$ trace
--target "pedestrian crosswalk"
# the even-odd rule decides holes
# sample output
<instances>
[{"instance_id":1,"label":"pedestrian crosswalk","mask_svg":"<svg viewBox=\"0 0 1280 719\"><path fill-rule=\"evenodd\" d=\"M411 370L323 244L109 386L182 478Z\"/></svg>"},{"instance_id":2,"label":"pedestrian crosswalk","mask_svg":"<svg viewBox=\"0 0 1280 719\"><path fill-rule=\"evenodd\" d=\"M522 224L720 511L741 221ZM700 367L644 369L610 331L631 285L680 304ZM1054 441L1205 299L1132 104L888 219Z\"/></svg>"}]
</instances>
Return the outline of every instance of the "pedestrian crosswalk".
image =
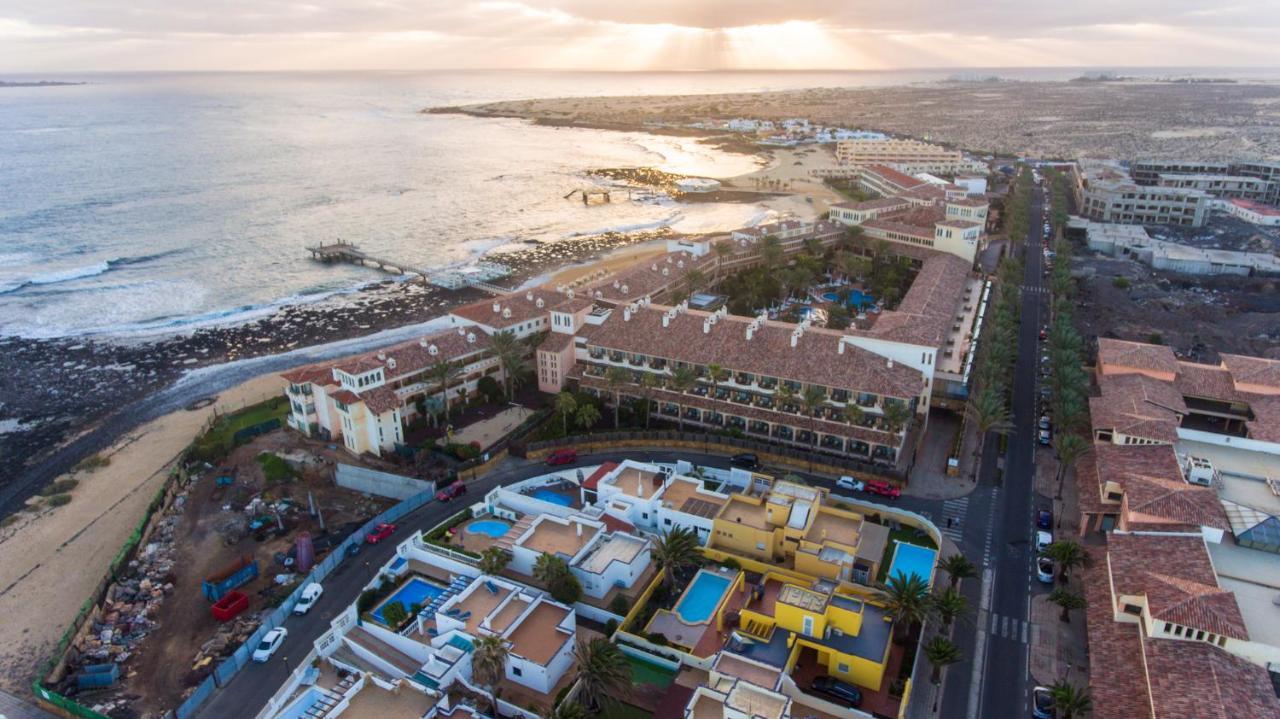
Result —
<instances>
[{"instance_id":1,"label":"pedestrian crosswalk","mask_svg":"<svg viewBox=\"0 0 1280 719\"><path fill-rule=\"evenodd\" d=\"M968 495L959 498L949 499L944 502L942 512L942 520L938 525L941 533L959 544L962 540L964 520L967 514L969 499Z\"/></svg>"},{"instance_id":2,"label":"pedestrian crosswalk","mask_svg":"<svg viewBox=\"0 0 1280 719\"><path fill-rule=\"evenodd\" d=\"M1052 293L1049 287L1041 285L1031 286L1023 285L1019 288L1024 292L1036 294L1044 294L1046 295Z\"/></svg>"},{"instance_id":3,"label":"pedestrian crosswalk","mask_svg":"<svg viewBox=\"0 0 1280 719\"><path fill-rule=\"evenodd\" d=\"M991 612L990 619L989 633L993 636L1024 644L1028 644L1030 628L1028 621Z\"/></svg>"}]
</instances>

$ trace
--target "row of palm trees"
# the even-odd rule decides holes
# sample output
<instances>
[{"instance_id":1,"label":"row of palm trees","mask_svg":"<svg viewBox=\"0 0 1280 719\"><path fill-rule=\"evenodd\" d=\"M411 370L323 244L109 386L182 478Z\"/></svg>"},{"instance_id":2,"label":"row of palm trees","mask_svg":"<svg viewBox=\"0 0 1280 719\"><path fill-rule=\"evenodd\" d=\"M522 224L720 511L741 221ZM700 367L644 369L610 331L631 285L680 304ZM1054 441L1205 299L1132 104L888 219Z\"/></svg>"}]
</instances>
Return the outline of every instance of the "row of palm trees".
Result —
<instances>
[{"instance_id":1,"label":"row of palm trees","mask_svg":"<svg viewBox=\"0 0 1280 719\"><path fill-rule=\"evenodd\" d=\"M525 382L529 375L527 370L526 359L530 351L529 344L519 339L512 331L503 331L490 336L490 349L503 371L504 391L508 398L512 397L513 391ZM424 377L438 387L438 394L443 405L446 425L450 420L452 406L451 395L461 396L461 391L454 393L455 382L463 375L465 363L443 359L428 367ZM431 413L432 424L436 427L437 419L435 413Z\"/></svg>"}]
</instances>

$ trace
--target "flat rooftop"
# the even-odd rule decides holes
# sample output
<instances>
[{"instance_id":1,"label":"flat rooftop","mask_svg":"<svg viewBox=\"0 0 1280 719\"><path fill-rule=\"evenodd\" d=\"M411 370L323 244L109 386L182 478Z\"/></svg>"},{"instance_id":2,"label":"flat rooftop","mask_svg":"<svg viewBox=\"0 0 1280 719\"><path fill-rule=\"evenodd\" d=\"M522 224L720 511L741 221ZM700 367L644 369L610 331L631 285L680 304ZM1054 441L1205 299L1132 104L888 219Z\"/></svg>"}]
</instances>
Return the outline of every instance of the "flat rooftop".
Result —
<instances>
[{"instance_id":1,"label":"flat rooftop","mask_svg":"<svg viewBox=\"0 0 1280 719\"><path fill-rule=\"evenodd\" d=\"M801 608L816 613L824 612L828 602L827 596L792 584L788 584L783 586L777 598L777 602Z\"/></svg>"},{"instance_id":2,"label":"flat rooftop","mask_svg":"<svg viewBox=\"0 0 1280 719\"><path fill-rule=\"evenodd\" d=\"M451 607L459 610L459 614L464 615L470 611L470 616L465 620L467 632L474 636L482 621L513 591L504 585L491 582L498 592L492 594L484 585L484 581L477 581L472 584L470 593L466 594Z\"/></svg>"},{"instance_id":3,"label":"flat rooftop","mask_svg":"<svg viewBox=\"0 0 1280 719\"><path fill-rule=\"evenodd\" d=\"M824 511L820 508L813 520L810 528L804 538L814 543L835 542L845 545L852 549L857 549L859 538L859 526L863 523L858 520Z\"/></svg>"},{"instance_id":4,"label":"flat rooftop","mask_svg":"<svg viewBox=\"0 0 1280 719\"><path fill-rule=\"evenodd\" d=\"M732 495L720 513L719 518L729 522L744 524L760 530L768 530L767 513L765 506Z\"/></svg>"},{"instance_id":5,"label":"flat rooftop","mask_svg":"<svg viewBox=\"0 0 1280 719\"><path fill-rule=\"evenodd\" d=\"M776 685L781 673L777 668L765 667L753 662L748 661L730 652L724 652L720 656L714 667L717 672L746 680L756 685L772 689Z\"/></svg>"},{"instance_id":6,"label":"flat rooftop","mask_svg":"<svg viewBox=\"0 0 1280 719\"><path fill-rule=\"evenodd\" d=\"M596 527L573 519L568 520L564 523L548 515L544 515L536 521L531 531L518 545L536 552L573 557L594 538L600 530Z\"/></svg>"},{"instance_id":7,"label":"flat rooftop","mask_svg":"<svg viewBox=\"0 0 1280 719\"><path fill-rule=\"evenodd\" d=\"M631 564L643 551L648 543L643 539L623 533L615 533L605 536L593 546L589 552L577 565L580 569L595 574L601 574L614 562L625 564Z\"/></svg>"},{"instance_id":8,"label":"flat rooftop","mask_svg":"<svg viewBox=\"0 0 1280 719\"><path fill-rule=\"evenodd\" d=\"M719 508L723 506L725 499L706 492L698 492L701 487L700 483L692 479L678 477L670 481L660 497L664 507L697 516L714 517Z\"/></svg>"},{"instance_id":9,"label":"flat rooftop","mask_svg":"<svg viewBox=\"0 0 1280 719\"><path fill-rule=\"evenodd\" d=\"M1206 543L1220 587L1234 593L1250 639L1280 647L1280 607L1273 602L1280 594L1280 555L1237 545L1229 535L1220 544Z\"/></svg>"},{"instance_id":10,"label":"flat rooftop","mask_svg":"<svg viewBox=\"0 0 1280 719\"><path fill-rule=\"evenodd\" d=\"M502 634L509 628L531 603L522 596L516 595L492 617L489 626L490 631L497 634Z\"/></svg>"},{"instance_id":11,"label":"flat rooftop","mask_svg":"<svg viewBox=\"0 0 1280 719\"><path fill-rule=\"evenodd\" d=\"M623 467L613 477L605 479L604 484L614 486L627 495L640 499L651 499L663 485L662 475L655 471L644 470L634 467Z\"/></svg>"},{"instance_id":12,"label":"flat rooftop","mask_svg":"<svg viewBox=\"0 0 1280 719\"><path fill-rule=\"evenodd\" d=\"M572 633L561 632L558 627L568 615L568 611L563 608L544 601L539 604L517 627L508 638L512 644L511 651L531 661L545 666L566 642L573 639Z\"/></svg>"},{"instance_id":13,"label":"flat rooftop","mask_svg":"<svg viewBox=\"0 0 1280 719\"><path fill-rule=\"evenodd\" d=\"M724 704L737 710L750 717L760 717L766 719L780 719L783 715L787 706L787 698L770 691L766 691L748 682L738 681L728 695Z\"/></svg>"},{"instance_id":14,"label":"flat rooftop","mask_svg":"<svg viewBox=\"0 0 1280 719\"><path fill-rule=\"evenodd\" d=\"M965 287L965 294L956 299L955 313L947 332L947 345L941 348L936 358L935 367L936 371L954 374L962 374L964 370L965 360L972 341L970 336L982 299L985 281L979 278L968 278ZM953 329L959 324L959 329Z\"/></svg>"}]
</instances>

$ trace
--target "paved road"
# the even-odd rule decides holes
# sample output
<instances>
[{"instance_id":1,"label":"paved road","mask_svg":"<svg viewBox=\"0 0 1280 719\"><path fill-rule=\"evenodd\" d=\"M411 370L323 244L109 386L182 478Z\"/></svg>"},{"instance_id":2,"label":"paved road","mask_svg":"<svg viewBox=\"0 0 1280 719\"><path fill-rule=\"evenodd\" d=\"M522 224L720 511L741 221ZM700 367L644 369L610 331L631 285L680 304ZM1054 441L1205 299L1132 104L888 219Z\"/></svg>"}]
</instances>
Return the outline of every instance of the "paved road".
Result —
<instances>
[{"instance_id":1,"label":"paved road","mask_svg":"<svg viewBox=\"0 0 1280 719\"><path fill-rule=\"evenodd\" d=\"M432 527L460 510L465 504L431 502L402 518L392 540L376 545L366 545L355 558L343 562L325 582L325 592L308 616L290 618L285 624L289 635L270 663L249 665L208 701L197 715L202 719L238 719L255 716L284 682L295 664L309 653L315 640L328 629L334 616L354 601L361 590L394 554L396 545L416 531ZM509 459L497 470L468 483L467 503L473 503L494 487L503 486L546 473L548 467L538 462ZM699 465L721 468L729 467L729 457L694 453L630 450L582 456L577 465L588 466L623 457L645 461L671 463L682 459ZM937 517L943 506L942 501L903 497L893 501L892 506ZM834 488L833 479L792 471L814 485ZM783 471L775 472L766 467L766 471L781 477Z\"/></svg>"}]
</instances>

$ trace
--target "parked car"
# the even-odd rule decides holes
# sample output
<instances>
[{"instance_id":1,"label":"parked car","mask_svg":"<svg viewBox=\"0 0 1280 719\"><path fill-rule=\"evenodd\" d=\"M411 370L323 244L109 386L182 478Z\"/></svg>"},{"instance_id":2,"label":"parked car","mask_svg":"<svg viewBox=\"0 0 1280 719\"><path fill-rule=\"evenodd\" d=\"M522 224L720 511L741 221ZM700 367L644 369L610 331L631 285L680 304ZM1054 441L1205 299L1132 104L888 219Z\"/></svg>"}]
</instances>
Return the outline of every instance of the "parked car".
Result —
<instances>
[{"instance_id":1,"label":"parked car","mask_svg":"<svg viewBox=\"0 0 1280 719\"><path fill-rule=\"evenodd\" d=\"M1040 530L1036 532L1036 550L1037 554L1042 553L1047 547L1053 543L1053 537L1051 532L1046 530Z\"/></svg>"},{"instance_id":2,"label":"parked car","mask_svg":"<svg viewBox=\"0 0 1280 719\"><path fill-rule=\"evenodd\" d=\"M731 466L754 470L760 468L760 463L756 454L752 453L743 453L732 456L731 461Z\"/></svg>"},{"instance_id":3,"label":"parked car","mask_svg":"<svg viewBox=\"0 0 1280 719\"><path fill-rule=\"evenodd\" d=\"M1040 429L1038 436L1039 443L1046 446L1051 444L1051 431L1047 429Z\"/></svg>"},{"instance_id":4,"label":"parked car","mask_svg":"<svg viewBox=\"0 0 1280 719\"><path fill-rule=\"evenodd\" d=\"M1038 428L1041 430L1051 430L1051 422L1049 417L1047 414L1043 414L1039 419L1038 424Z\"/></svg>"},{"instance_id":5,"label":"parked car","mask_svg":"<svg viewBox=\"0 0 1280 719\"><path fill-rule=\"evenodd\" d=\"M554 451L547 457L546 464L550 466L556 466L570 464L576 461L578 457L576 449L570 448L562 448Z\"/></svg>"},{"instance_id":6,"label":"parked car","mask_svg":"<svg viewBox=\"0 0 1280 719\"><path fill-rule=\"evenodd\" d=\"M1056 569L1054 563L1051 559L1045 557L1041 557L1036 560L1037 573L1037 577L1040 582L1047 584L1052 584L1056 573Z\"/></svg>"},{"instance_id":7,"label":"parked car","mask_svg":"<svg viewBox=\"0 0 1280 719\"><path fill-rule=\"evenodd\" d=\"M466 485L460 480L438 491L435 496L436 500L442 502L447 502L466 493Z\"/></svg>"},{"instance_id":8,"label":"parked car","mask_svg":"<svg viewBox=\"0 0 1280 719\"><path fill-rule=\"evenodd\" d=\"M813 690L839 699L852 707L860 706L862 696L860 690L852 685L833 678L829 676L822 676L814 679L812 685Z\"/></svg>"},{"instance_id":9,"label":"parked car","mask_svg":"<svg viewBox=\"0 0 1280 719\"><path fill-rule=\"evenodd\" d=\"M1053 514L1051 510L1047 509L1038 509L1036 515L1036 526L1041 529L1051 529L1053 524Z\"/></svg>"},{"instance_id":10,"label":"parked car","mask_svg":"<svg viewBox=\"0 0 1280 719\"><path fill-rule=\"evenodd\" d=\"M870 480L865 483L864 490L869 493L893 499L901 497L901 488L882 480Z\"/></svg>"},{"instance_id":11,"label":"parked car","mask_svg":"<svg viewBox=\"0 0 1280 719\"><path fill-rule=\"evenodd\" d=\"M1042 328L1039 333L1039 340L1043 342L1047 340L1048 336L1047 328Z\"/></svg>"},{"instance_id":12,"label":"parked car","mask_svg":"<svg viewBox=\"0 0 1280 719\"><path fill-rule=\"evenodd\" d=\"M1032 715L1033 719L1056 719L1056 712L1053 701L1051 691L1048 687L1038 686L1033 689Z\"/></svg>"},{"instance_id":13,"label":"parked car","mask_svg":"<svg viewBox=\"0 0 1280 719\"><path fill-rule=\"evenodd\" d=\"M366 543L371 544L375 544L391 536L397 528L393 523L382 523L377 525L374 529L367 534L366 539Z\"/></svg>"},{"instance_id":14,"label":"parked car","mask_svg":"<svg viewBox=\"0 0 1280 719\"><path fill-rule=\"evenodd\" d=\"M252 661L261 663L267 662L283 643L288 633L286 629L281 626L271 630L265 634L257 647L252 654Z\"/></svg>"},{"instance_id":15,"label":"parked car","mask_svg":"<svg viewBox=\"0 0 1280 719\"><path fill-rule=\"evenodd\" d=\"M323 588L320 583L312 582L304 588L297 603L294 605L293 614L301 616L308 613L323 593Z\"/></svg>"},{"instance_id":16,"label":"parked car","mask_svg":"<svg viewBox=\"0 0 1280 719\"><path fill-rule=\"evenodd\" d=\"M837 480L836 485L839 488L854 491L863 491L865 488L865 484L862 480L857 480L850 476L842 476Z\"/></svg>"}]
</instances>

